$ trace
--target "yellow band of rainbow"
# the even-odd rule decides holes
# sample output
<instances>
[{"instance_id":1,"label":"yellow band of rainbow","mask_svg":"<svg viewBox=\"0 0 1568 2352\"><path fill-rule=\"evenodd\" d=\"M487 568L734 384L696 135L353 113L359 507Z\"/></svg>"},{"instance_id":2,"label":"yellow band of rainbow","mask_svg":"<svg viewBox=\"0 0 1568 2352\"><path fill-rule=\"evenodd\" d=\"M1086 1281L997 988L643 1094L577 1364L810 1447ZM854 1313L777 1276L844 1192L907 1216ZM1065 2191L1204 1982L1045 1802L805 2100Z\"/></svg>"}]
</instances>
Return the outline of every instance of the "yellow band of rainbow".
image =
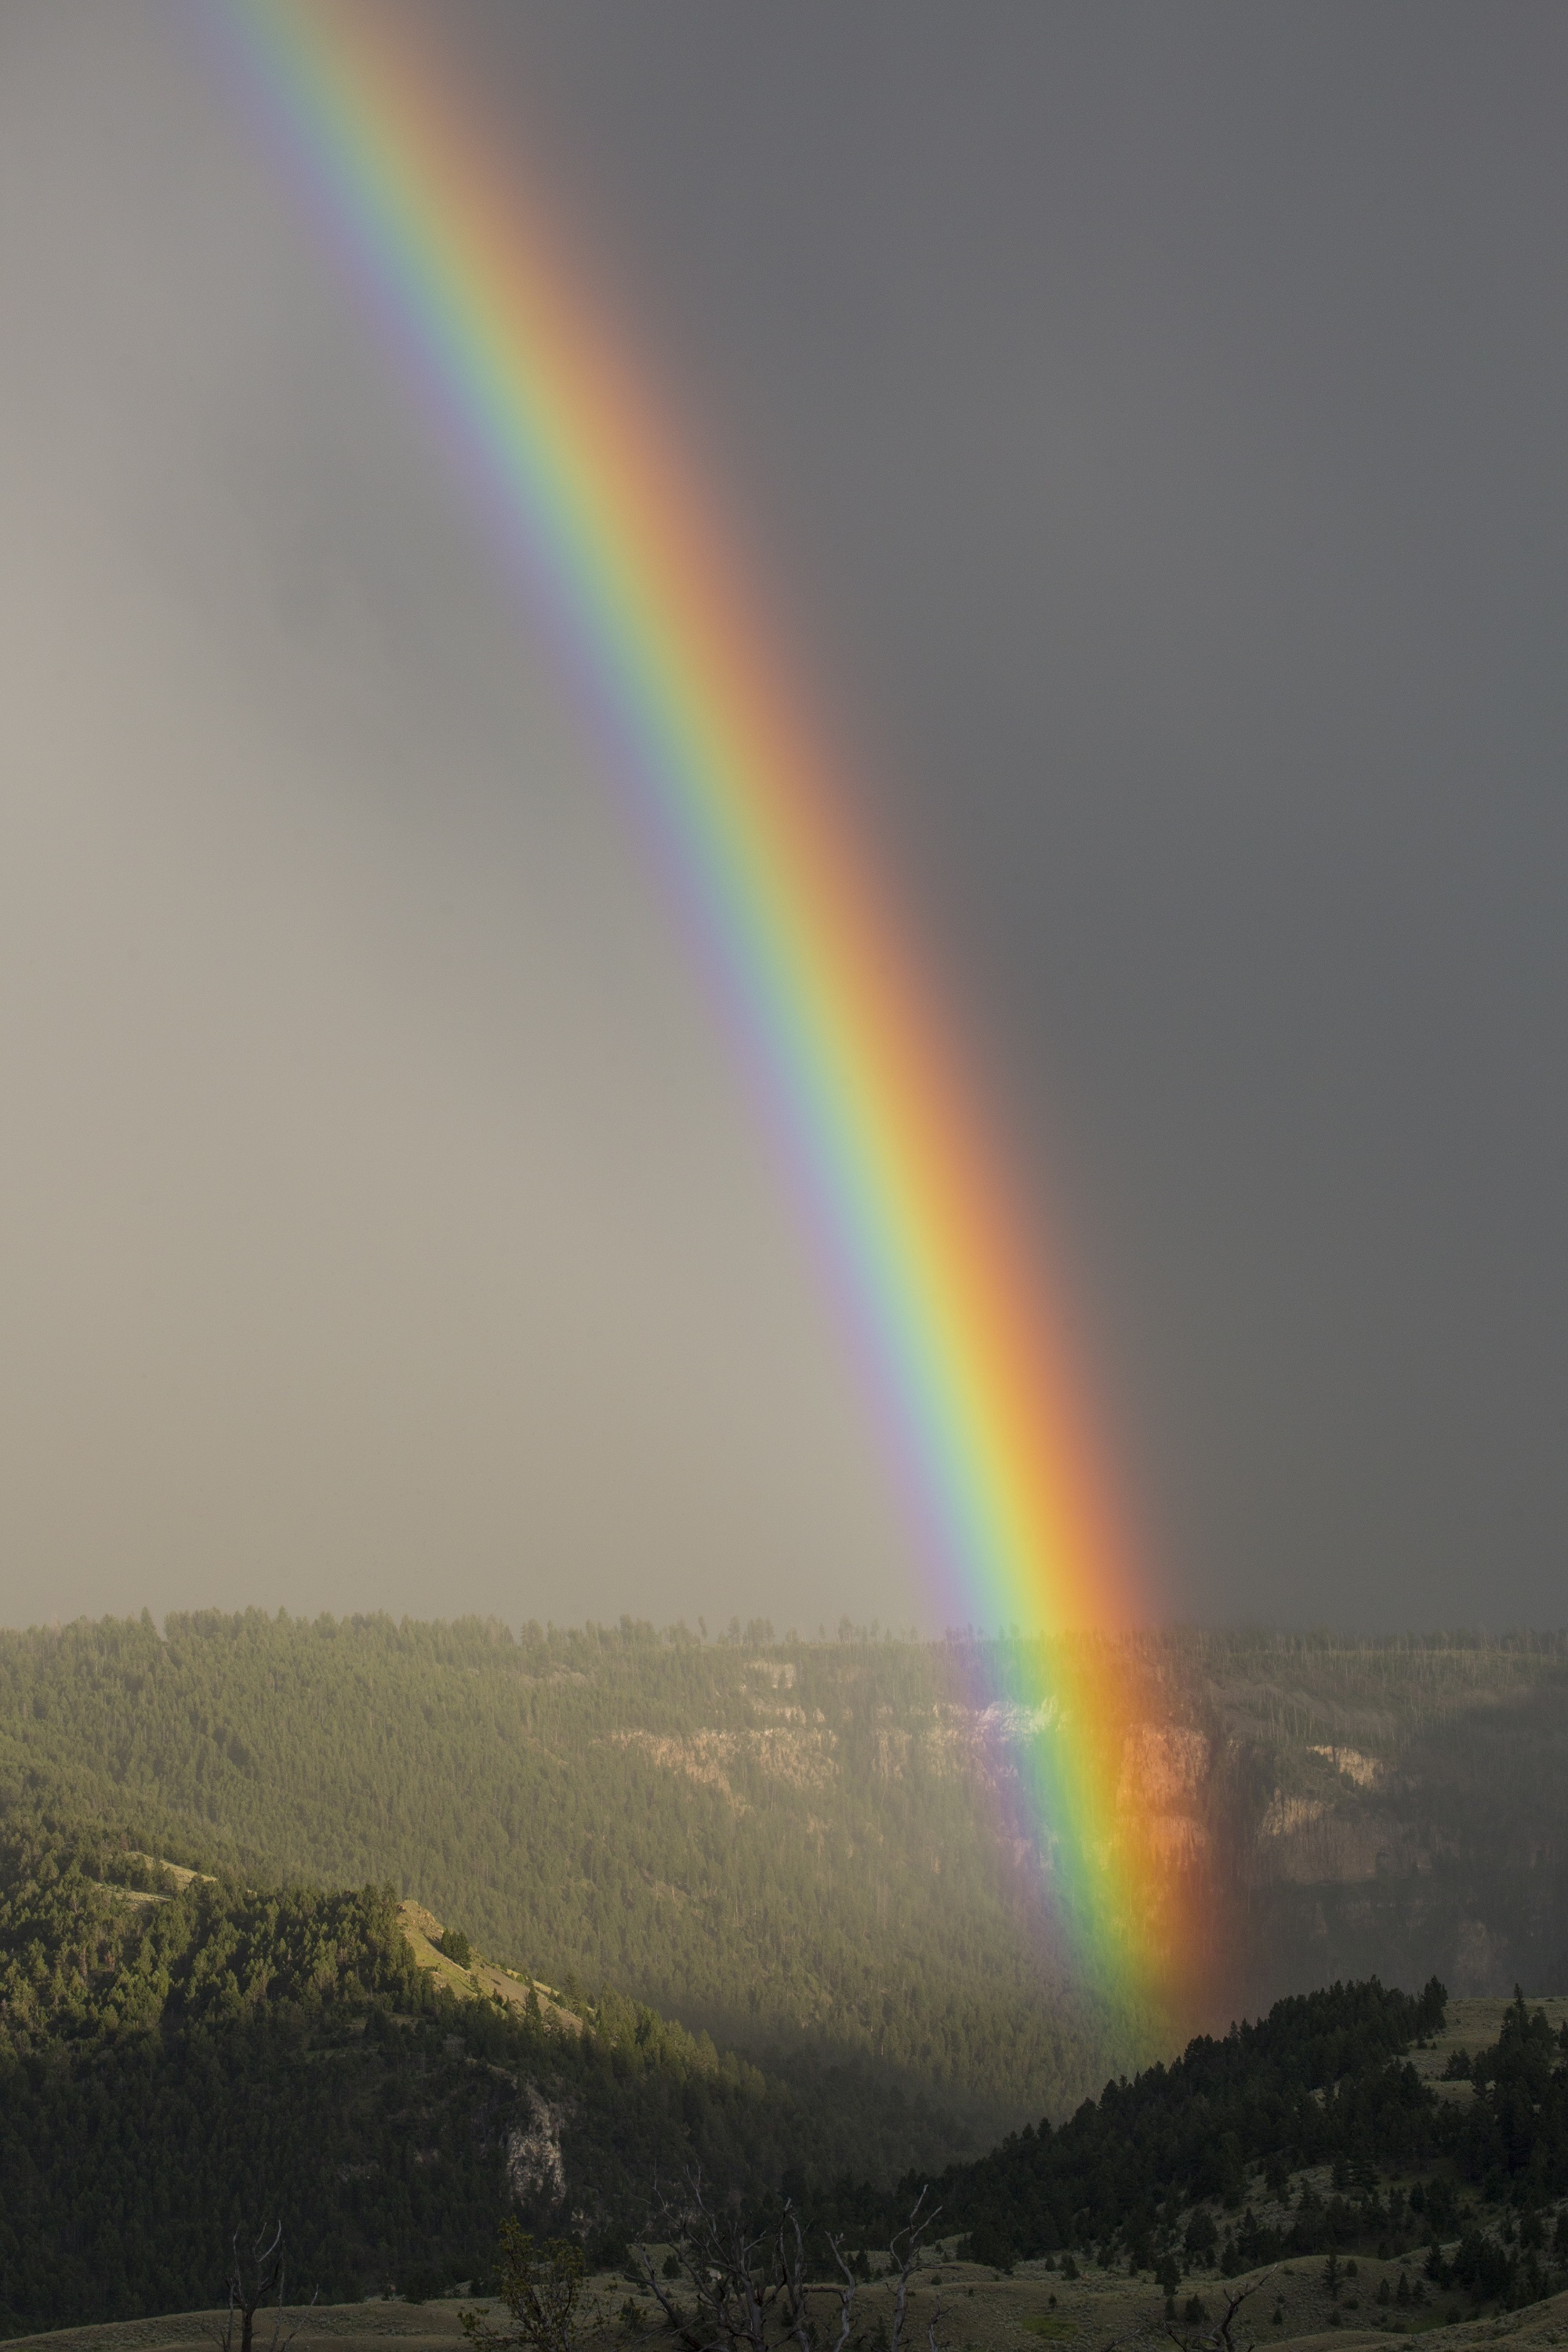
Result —
<instances>
[{"instance_id":1,"label":"yellow band of rainbow","mask_svg":"<svg viewBox=\"0 0 1568 2352\"><path fill-rule=\"evenodd\" d=\"M483 134L475 100L384 0L215 0L220 15L335 240L348 246L477 480L490 521L542 602L615 741L623 781L653 829L749 1043L875 1382L950 1616L1058 1636L1131 1623L1134 1587L1081 1398L1028 1229L941 1003L848 822L831 759L637 368L609 330L540 205ZM1022 1763L1043 1852L1106 1972L1144 1982L1163 1974L1139 1881L1150 1864L1117 1788L1127 1696L1112 1643L1072 1639L1029 1645L1039 1733Z\"/></svg>"}]
</instances>

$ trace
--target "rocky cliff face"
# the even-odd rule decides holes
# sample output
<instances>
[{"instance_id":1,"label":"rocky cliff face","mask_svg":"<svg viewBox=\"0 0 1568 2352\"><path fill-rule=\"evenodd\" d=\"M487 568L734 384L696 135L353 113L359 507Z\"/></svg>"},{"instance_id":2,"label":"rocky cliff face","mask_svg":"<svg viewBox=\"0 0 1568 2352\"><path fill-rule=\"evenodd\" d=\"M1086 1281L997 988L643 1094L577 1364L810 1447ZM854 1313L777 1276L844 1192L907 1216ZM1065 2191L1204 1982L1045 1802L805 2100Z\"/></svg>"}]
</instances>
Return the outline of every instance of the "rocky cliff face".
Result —
<instances>
[{"instance_id":1,"label":"rocky cliff face","mask_svg":"<svg viewBox=\"0 0 1568 2352\"><path fill-rule=\"evenodd\" d=\"M1167 1832L1173 1860L1185 1853L1186 1895L1206 1908L1211 1974L1221 2007L1253 2011L1284 1992L1369 1972L1411 1987L1436 1972L1457 1996L1510 1992L1517 1980L1537 1994L1568 1988L1568 1668L1554 1650L1489 1647L1288 1651L1237 1660L1217 1643L1193 1660L1184 1696L1205 1749L1167 1738Z\"/></svg>"},{"instance_id":2,"label":"rocky cliff face","mask_svg":"<svg viewBox=\"0 0 1568 2352\"><path fill-rule=\"evenodd\" d=\"M1033 1642L699 1641L680 1629L528 1629L273 1620L258 1614L0 1635L0 1818L89 1820L206 1867L332 1885L392 1880L546 1984L607 1986L752 2056L833 2069L851 2063L986 2134L1076 2101L1178 2037L1104 1969L1103 1885L1078 1884L1037 1835L1089 1748L1116 1800L1111 1891L1162 1955L1191 1950L1194 2021L1222 2025L1284 1993L1367 1972L1417 1988L1436 1970L1455 1992L1568 1991L1568 1641L1376 1643L1164 1633L1071 1651Z\"/></svg>"},{"instance_id":3,"label":"rocky cliff face","mask_svg":"<svg viewBox=\"0 0 1568 2352\"><path fill-rule=\"evenodd\" d=\"M1195 1933L1193 1979L1205 1987L1205 2021L1222 2025L1289 1992L1367 1973L1414 1988L1436 1972L1457 1996L1568 1990L1568 1654L1557 1644L1430 1643L1388 1645L1173 1636L1128 1645L1124 1720L1110 1733L1121 1829L1153 1935ZM760 1781L830 1810L846 1772L871 1790L962 1780L1001 1797L1004 1848L1020 1747L1055 1721L1053 1705L965 1704L960 1687L899 1704L877 1690L874 1670L833 1719L800 1699L763 1661L750 1661L748 1722L674 1735L626 1729L612 1737L628 1750L747 1811ZM1035 1862L1033 1836L1017 1834L1013 1860L1026 1875Z\"/></svg>"}]
</instances>

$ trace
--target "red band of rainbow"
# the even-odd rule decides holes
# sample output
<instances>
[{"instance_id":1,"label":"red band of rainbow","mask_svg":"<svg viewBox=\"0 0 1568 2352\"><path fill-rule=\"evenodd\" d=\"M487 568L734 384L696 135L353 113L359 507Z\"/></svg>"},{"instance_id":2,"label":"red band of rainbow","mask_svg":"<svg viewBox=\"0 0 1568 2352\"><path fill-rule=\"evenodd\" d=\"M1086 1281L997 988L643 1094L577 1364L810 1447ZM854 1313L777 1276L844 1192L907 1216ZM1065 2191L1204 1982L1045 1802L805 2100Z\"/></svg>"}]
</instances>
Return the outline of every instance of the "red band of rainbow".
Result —
<instances>
[{"instance_id":1,"label":"red band of rainbow","mask_svg":"<svg viewBox=\"0 0 1568 2352\"><path fill-rule=\"evenodd\" d=\"M480 131L476 109L395 9L358 0L220 0L250 78L339 243L346 241L458 448L508 554L532 586L616 744L621 778L658 841L752 1055L875 1384L952 1617L1070 1638L1026 1646L1040 1733L1022 1762L1037 1839L1104 1972L1146 1986L1167 1973L1145 1895L1150 1856L1117 1787L1129 1703L1114 1644L1074 1634L1130 1624L1135 1605L1124 1546L1028 1231L941 1004L847 822L832 762L753 612L753 601L651 400L543 215Z\"/></svg>"}]
</instances>

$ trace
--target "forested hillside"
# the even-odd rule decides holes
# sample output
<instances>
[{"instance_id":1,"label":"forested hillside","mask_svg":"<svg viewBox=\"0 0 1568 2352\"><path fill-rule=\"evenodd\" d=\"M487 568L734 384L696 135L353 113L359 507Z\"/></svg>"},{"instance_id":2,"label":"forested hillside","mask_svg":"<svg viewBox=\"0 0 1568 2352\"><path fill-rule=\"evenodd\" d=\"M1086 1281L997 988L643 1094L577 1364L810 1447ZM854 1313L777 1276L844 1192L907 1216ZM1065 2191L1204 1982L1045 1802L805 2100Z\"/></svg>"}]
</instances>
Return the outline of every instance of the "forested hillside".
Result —
<instances>
[{"instance_id":1,"label":"forested hillside","mask_svg":"<svg viewBox=\"0 0 1568 2352\"><path fill-rule=\"evenodd\" d=\"M349 1891L185 1878L90 1834L37 1826L0 1838L0 2334L212 2305L235 2230L282 2221L298 2290L332 2301L395 2289L416 2297L489 2273L502 2219L579 2240L590 2263L618 2266L668 2186L697 2169L726 2202L760 2220L793 2198L817 2262L830 2265L829 2233L857 2254L888 2246L935 2168L929 2159L887 2186L888 2154L921 2137L921 2122L863 2084L858 2100L828 2100L751 2067L614 1993L574 2009L508 1979L497 2000L464 1937L446 1930L439 1975L420 1965L390 1887ZM1568 2027L1517 1999L1489 2046L1449 2049L1439 2083L1410 2063L1444 2029L1447 1995L1435 1979L1416 1997L1363 1982L1284 2000L1260 2021L1106 2087L1059 2126L1046 2118L932 2183L948 2256L1005 2270L1042 2258L1064 2278L1152 2275L1173 2305L1179 2285L1321 2253L1331 2306L1359 2257L1380 2267L1382 2298L1514 2305L1553 2292L1568 2270Z\"/></svg>"},{"instance_id":2,"label":"forested hillside","mask_svg":"<svg viewBox=\"0 0 1568 2352\"><path fill-rule=\"evenodd\" d=\"M1513 2307L1546 2296L1568 2283L1568 2027L1516 1998L1493 2044L1474 2053L1454 2051L1439 2087L1409 2061L1443 2027L1447 1994L1435 1979L1418 1998L1384 1989L1373 1979L1281 2000L1264 2019L1192 2043L1178 2062L1109 2085L1060 2128L1026 2129L976 2163L952 2168L934 2185L946 2221L968 2225L967 2252L1009 2269L1019 2258L1061 2256L1154 2273L1172 2294L1184 2276L1217 2273L1224 2278L1315 2254L1324 2255L1330 2287L1358 2253L1382 2263L1425 2246L1416 2304L1434 2287ZM914 2179L874 2207L885 2228L897 2221Z\"/></svg>"},{"instance_id":3,"label":"forested hillside","mask_svg":"<svg viewBox=\"0 0 1568 2352\"><path fill-rule=\"evenodd\" d=\"M914 2150L936 2156L940 2137L921 2112L861 2084L780 2082L614 1993L574 2014L461 1997L415 1965L391 1888L247 1887L236 1879L179 1885L158 1866L81 1833L34 1827L0 1836L0 2333L211 2305L221 2290L230 2234L264 2214L285 2222L294 2274L328 2301L482 2275L507 2212L582 2235L590 2253L618 2260L626 2233L644 2223L655 2186L690 2165L752 2197L841 2171L886 2177Z\"/></svg>"},{"instance_id":4,"label":"forested hillside","mask_svg":"<svg viewBox=\"0 0 1568 2352\"><path fill-rule=\"evenodd\" d=\"M96 1823L193 1865L340 1884L387 1883L466 1927L496 1958L592 1991L605 1985L792 2074L853 2056L937 2098L973 2132L1067 2109L1107 2077L1156 2053L1153 2026L1071 1983L1028 1851L1003 1832L1016 1721L984 1700L1008 1664L969 1644L752 1638L713 1643L638 1625L573 1631L246 1615L99 1623L0 1636L0 1808ZM1214 2021L1343 1974L1417 1985L1436 1972L1461 1992L1568 1983L1568 1650L1562 1642L1435 1639L1391 1643L1170 1634L1124 1645L1137 1801L1155 1817L1172 1879L1206 1924Z\"/></svg>"},{"instance_id":5,"label":"forested hillside","mask_svg":"<svg viewBox=\"0 0 1568 2352\"><path fill-rule=\"evenodd\" d=\"M283 1622L253 1615L71 1627L0 1641L0 1795L126 1830L137 1844L200 1866L353 1884L390 1879L505 1959L556 1983L606 1984L756 2054L862 2055L969 2106L978 2125L1079 2096L1138 2049L1130 2027L1055 1964L1037 1882L998 1840L970 1725L944 1690L942 1660L926 1648L849 1643L755 1650L625 1633L513 1637L496 1627Z\"/></svg>"}]
</instances>

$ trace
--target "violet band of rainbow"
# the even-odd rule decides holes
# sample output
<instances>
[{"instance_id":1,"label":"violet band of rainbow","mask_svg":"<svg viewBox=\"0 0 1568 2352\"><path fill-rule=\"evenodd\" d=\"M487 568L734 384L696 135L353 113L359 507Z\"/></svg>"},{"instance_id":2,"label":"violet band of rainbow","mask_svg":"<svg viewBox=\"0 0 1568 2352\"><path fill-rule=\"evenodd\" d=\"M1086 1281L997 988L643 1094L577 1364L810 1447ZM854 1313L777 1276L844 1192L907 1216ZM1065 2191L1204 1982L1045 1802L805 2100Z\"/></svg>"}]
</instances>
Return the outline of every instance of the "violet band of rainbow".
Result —
<instances>
[{"instance_id":1,"label":"violet band of rainbow","mask_svg":"<svg viewBox=\"0 0 1568 2352\"><path fill-rule=\"evenodd\" d=\"M516 577L543 609L718 989L826 1263L948 1617L1058 1635L1131 1623L1136 1599L1117 1516L1031 1233L936 990L847 821L834 766L668 426L537 200L499 160L461 87L394 6L360 0L211 0L254 98L324 233L351 263L459 463ZM1039 1843L1102 1972L1138 1983L1162 1975L1139 1876L1149 1868L1144 1844L1119 1812L1116 1726L1126 1707L1111 1646L1070 1640L1032 1646L1035 1708L1054 1726L1020 1764Z\"/></svg>"}]
</instances>

